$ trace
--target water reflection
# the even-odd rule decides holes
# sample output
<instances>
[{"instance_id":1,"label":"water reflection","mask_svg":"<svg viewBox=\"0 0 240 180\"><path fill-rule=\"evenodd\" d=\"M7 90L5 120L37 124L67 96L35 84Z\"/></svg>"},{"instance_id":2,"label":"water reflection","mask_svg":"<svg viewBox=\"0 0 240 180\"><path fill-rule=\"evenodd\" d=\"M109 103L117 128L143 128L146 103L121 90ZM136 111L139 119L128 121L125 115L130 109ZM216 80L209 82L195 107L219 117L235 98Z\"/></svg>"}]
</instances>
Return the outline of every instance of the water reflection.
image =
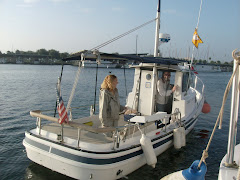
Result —
<instances>
[{"instance_id":1,"label":"water reflection","mask_svg":"<svg viewBox=\"0 0 240 180\"><path fill-rule=\"evenodd\" d=\"M24 180L48 180L52 179L63 180L74 180L71 178L66 176L53 171L37 164L33 162L32 161L26 169L25 174Z\"/></svg>"},{"instance_id":2,"label":"water reflection","mask_svg":"<svg viewBox=\"0 0 240 180\"><path fill-rule=\"evenodd\" d=\"M210 138L209 137L209 131L207 130L199 130L201 131L197 134L199 138L206 139Z\"/></svg>"}]
</instances>

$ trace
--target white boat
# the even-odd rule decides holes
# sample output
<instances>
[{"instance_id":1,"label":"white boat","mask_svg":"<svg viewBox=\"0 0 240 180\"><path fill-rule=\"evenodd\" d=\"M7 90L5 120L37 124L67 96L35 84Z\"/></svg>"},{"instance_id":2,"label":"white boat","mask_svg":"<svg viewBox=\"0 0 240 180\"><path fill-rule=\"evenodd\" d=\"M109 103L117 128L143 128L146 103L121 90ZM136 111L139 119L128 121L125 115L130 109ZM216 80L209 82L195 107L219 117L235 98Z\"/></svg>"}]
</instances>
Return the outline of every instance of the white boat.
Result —
<instances>
[{"instance_id":1,"label":"white boat","mask_svg":"<svg viewBox=\"0 0 240 180\"><path fill-rule=\"evenodd\" d=\"M115 62L109 61L104 61L102 62L100 63L102 64L98 64L98 67L101 68L115 68L120 64ZM86 60L82 62L82 67L92 68L96 68L97 67L97 63L93 61L87 60Z\"/></svg>"},{"instance_id":2,"label":"white boat","mask_svg":"<svg viewBox=\"0 0 240 180\"><path fill-rule=\"evenodd\" d=\"M29 159L45 167L57 172L76 179L103 179L107 180L118 179L126 176L147 163L154 167L157 161L156 157L173 145L178 149L185 145L185 137L194 127L201 112L204 101L204 85L201 80L190 71L187 64L180 60L156 57L145 57L121 55L102 53L98 51L81 51L65 59L66 61L75 60L94 60L98 62L102 59L125 61L130 60L141 64L131 67L135 69L133 88L126 100L126 107L136 110L137 114L121 115L117 127L112 127L104 128L100 127L100 123L98 115L91 115L87 117L76 119L71 118L72 111L69 102L67 108L71 120L68 123L58 124L58 117L54 117L47 115L45 111L35 110L30 112L30 116L37 118L37 127L29 131L25 131L25 137L23 141ZM161 112L155 112L155 106L156 86L158 78L165 70L171 71L174 76L173 84L179 87L173 94L171 113ZM158 43L159 28L160 5L159 3L157 15L156 43ZM105 132L111 132L115 135L112 138L105 136ZM40 122L44 119L53 122L44 125ZM73 90L69 99L71 99L76 87L76 83L74 83ZM158 53L158 45L156 45L155 54ZM77 73L75 81L77 83L77 78L80 73ZM57 85L60 87L60 80ZM82 69L79 66L78 70Z\"/></svg>"},{"instance_id":3,"label":"white boat","mask_svg":"<svg viewBox=\"0 0 240 180\"><path fill-rule=\"evenodd\" d=\"M23 64L23 60L19 58L16 58L16 64Z\"/></svg>"},{"instance_id":4,"label":"white boat","mask_svg":"<svg viewBox=\"0 0 240 180\"><path fill-rule=\"evenodd\" d=\"M212 64L193 64L193 67L196 72L221 72L221 68L220 65Z\"/></svg>"},{"instance_id":5,"label":"white boat","mask_svg":"<svg viewBox=\"0 0 240 180\"><path fill-rule=\"evenodd\" d=\"M237 179L239 180L240 178L240 144L236 144L237 128L237 124L239 113L239 109L240 81L240 72L239 68L240 64L239 65L240 59L240 53L235 53L235 51L233 51L234 65L234 71L237 67L238 69L235 75L234 75L232 87L231 111L230 117L229 132L228 142L227 153L223 158L220 164L218 179L219 180Z\"/></svg>"},{"instance_id":6,"label":"white boat","mask_svg":"<svg viewBox=\"0 0 240 180\"><path fill-rule=\"evenodd\" d=\"M0 57L0 64L5 64L6 62L6 58L4 57Z\"/></svg>"}]
</instances>

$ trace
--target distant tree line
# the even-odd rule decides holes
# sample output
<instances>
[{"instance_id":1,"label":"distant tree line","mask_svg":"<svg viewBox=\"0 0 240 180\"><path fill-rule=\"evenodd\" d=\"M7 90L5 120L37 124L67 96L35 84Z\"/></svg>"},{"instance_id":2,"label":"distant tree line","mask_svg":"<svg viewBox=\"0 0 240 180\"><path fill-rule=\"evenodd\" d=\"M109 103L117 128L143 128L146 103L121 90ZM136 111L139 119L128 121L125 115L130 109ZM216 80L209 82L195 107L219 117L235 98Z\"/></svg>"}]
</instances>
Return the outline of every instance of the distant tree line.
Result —
<instances>
[{"instance_id":1,"label":"distant tree line","mask_svg":"<svg viewBox=\"0 0 240 180\"><path fill-rule=\"evenodd\" d=\"M211 56L209 59L209 61L200 59L201 60L193 60L194 65L195 64L197 63L204 64L209 64L224 65L231 65L232 66L233 65L233 61L229 62L223 62L223 63L220 61L219 60L215 61L211 60Z\"/></svg>"},{"instance_id":2,"label":"distant tree line","mask_svg":"<svg viewBox=\"0 0 240 180\"><path fill-rule=\"evenodd\" d=\"M53 49L47 50L42 48L42 49L37 50L36 52L32 51L24 51L16 50L15 52L9 51L8 50L6 54L17 55L21 54L22 55L42 55L49 56L53 59L62 59L67 57L68 55L69 57L69 53L65 52L64 53L60 53L59 51ZM2 54L1 50L0 53L1 54Z\"/></svg>"},{"instance_id":3,"label":"distant tree line","mask_svg":"<svg viewBox=\"0 0 240 180\"><path fill-rule=\"evenodd\" d=\"M24 51L16 50L15 52L7 51L6 55L7 54L11 54L14 55L20 54L25 55L23 54L34 55L39 55L50 56L51 59L61 59L65 58L69 56L69 53L65 52L64 53L60 53L59 51L53 49L47 50L43 48L36 51L37 52L31 51ZM233 65L233 61L229 62L224 62L223 64L220 60L216 61L211 60L211 58L210 56L208 61L206 60L198 59L200 60L193 60L194 65L195 64L197 63L206 64L210 64L227 65ZM2 54L1 50L0 53L1 54Z\"/></svg>"}]
</instances>

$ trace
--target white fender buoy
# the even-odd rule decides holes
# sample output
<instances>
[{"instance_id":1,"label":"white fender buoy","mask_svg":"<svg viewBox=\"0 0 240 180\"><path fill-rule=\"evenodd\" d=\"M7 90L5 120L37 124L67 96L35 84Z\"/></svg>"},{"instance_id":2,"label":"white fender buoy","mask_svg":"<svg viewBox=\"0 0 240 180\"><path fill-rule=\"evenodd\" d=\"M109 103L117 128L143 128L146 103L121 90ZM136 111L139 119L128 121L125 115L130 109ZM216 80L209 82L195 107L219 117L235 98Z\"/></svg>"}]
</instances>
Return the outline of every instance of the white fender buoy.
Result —
<instances>
[{"instance_id":1,"label":"white fender buoy","mask_svg":"<svg viewBox=\"0 0 240 180\"><path fill-rule=\"evenodd\" d=\"M180 127L181 129L181 140L182 140L181 142L182 144L181 143L182 147L186 146L186 139L185 128L184 127Z\"/></svg>"},{"instance_id":2,"label":"white fender buoy","mask_svg":"<svg viewBox=\"0 0 240 180\"><path fill-rule=\"evenodd\" d=\"M173 130L173 140L174 148L176 149L180 149L181 147L181 133L179 128L177 128Z\"/></svg>"},{"instance_id":3,"label":"white fender buoy","mask_svg":"<svg viewBox=\"0 0 240 180\"><path fill-rule=\"evenodd\" d=\"M175 172L164 177L159 180L186 180L182 174L182 171L177 171L179 172Z\"/></svg>"},{"instance_id":4,"label":"white fender buoy","mask_svg":"<svg viewBox=\"0 0 240 180\"><path fill-rule=\"evenodd\" d=\"M140 140L140 143L144 154L146 159L147 164L153 167L154 169L157 162L156 154L155 154L152 144L151 140L143 134L142 135L142 136Z\"/></svg>"},{"instance_id":5,"label":"white fender buoy","mask_svg":"<svg viewBox=\"0 0 240 180\"><path fill-rule=\"evenodd\" d=\"M175 149L179 149L187 144L186 143L185 131L184 127L180 127L173 130L173 137L174 135L173 141L174 147Z\"/></svg>"}]
</instances>

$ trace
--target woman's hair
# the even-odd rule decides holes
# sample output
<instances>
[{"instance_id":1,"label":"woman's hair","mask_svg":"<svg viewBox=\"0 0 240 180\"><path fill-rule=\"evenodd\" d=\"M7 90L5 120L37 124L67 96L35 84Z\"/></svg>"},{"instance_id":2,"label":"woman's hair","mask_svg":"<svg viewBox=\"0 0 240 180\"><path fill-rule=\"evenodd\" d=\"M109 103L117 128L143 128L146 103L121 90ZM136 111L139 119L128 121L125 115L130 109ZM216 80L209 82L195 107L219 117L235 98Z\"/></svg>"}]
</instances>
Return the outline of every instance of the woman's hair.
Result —
<instances>
[{"instance_id":1,"label":"woman's hair","mask_svg":"<svg viewBox=\"0 0 240 180\"><path fill-rule=\"evenodd\" d=\"M105 80L104 78L102 85L101 83L101 88L104 89L113 90L112 84L113 80L117 78L115 75L109 75L105 77Z\"/></svg>"}]
</instances>

